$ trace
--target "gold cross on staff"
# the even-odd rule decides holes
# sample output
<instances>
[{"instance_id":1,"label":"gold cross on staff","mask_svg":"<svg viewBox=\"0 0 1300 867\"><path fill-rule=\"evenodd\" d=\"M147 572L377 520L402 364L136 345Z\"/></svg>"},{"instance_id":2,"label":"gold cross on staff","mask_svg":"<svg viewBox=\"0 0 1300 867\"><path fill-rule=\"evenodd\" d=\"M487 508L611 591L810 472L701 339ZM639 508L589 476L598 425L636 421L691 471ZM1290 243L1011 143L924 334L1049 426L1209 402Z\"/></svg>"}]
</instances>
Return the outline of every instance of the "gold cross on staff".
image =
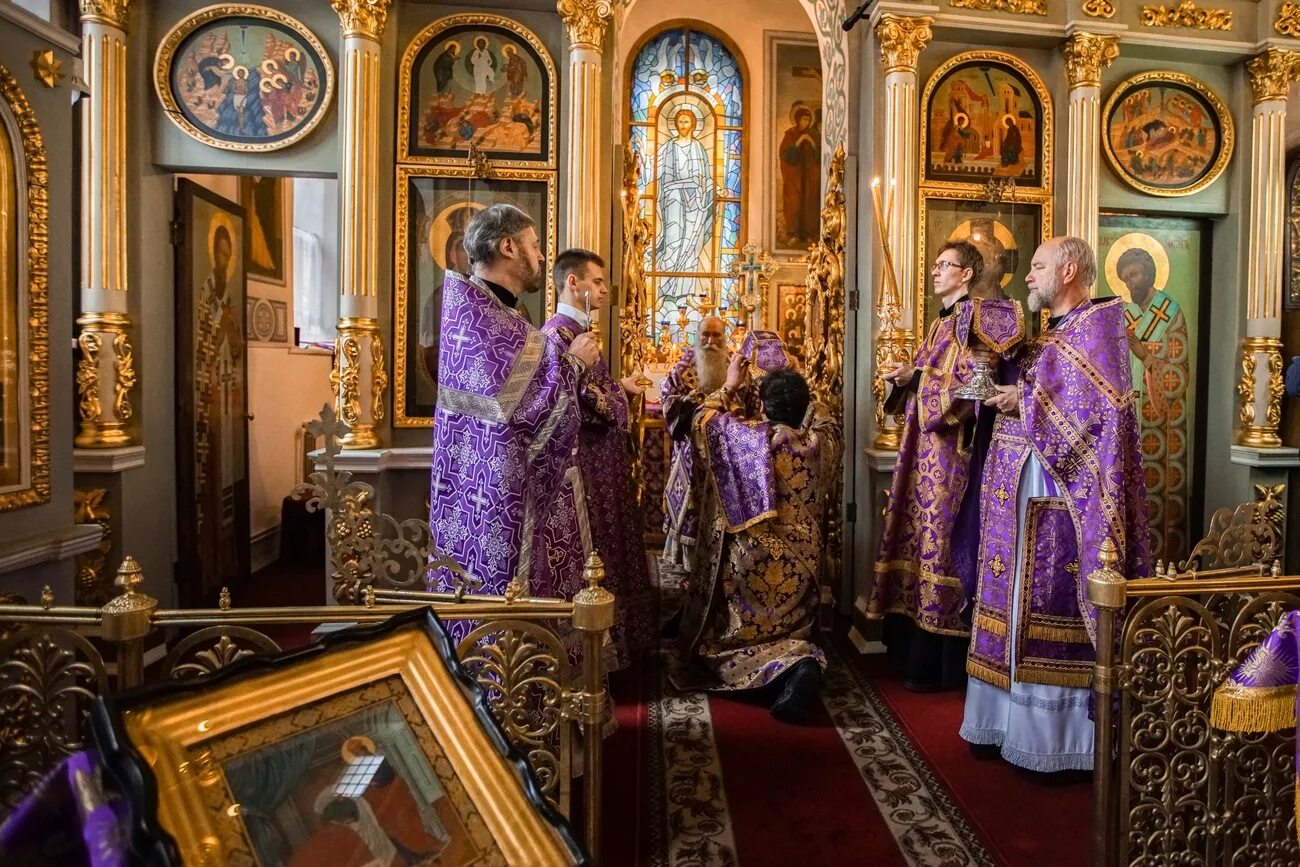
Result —
<instances>
[{"instance_id":1,"label":"gold cross on staff","mask_svg":"<svg viewBox=\"0 0 1300 867\"><path fill-rule=\"evenodd\" d=\"M741 249L739 258L733 260L729 269L730 273L740 281L740 301L745 310L750 330L757 330L759 326L756 315L760 309L771 278L777 268L769 252L750 242Z\"/></svg>"}]
</instances>

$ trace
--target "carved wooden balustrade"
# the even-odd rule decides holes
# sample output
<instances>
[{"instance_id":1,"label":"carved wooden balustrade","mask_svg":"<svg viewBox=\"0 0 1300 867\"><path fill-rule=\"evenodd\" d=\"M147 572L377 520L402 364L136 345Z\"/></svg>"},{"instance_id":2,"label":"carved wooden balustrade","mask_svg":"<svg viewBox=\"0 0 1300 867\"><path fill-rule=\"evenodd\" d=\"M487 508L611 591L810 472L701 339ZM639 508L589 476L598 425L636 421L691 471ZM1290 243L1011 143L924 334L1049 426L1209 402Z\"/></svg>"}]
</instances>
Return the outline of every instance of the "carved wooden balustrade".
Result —
<instances>
[{"instance_id":1,"label":"carved wooden balustrade","mask_svg":"<svg viewBox=\"0 0 1300 867\"><path fill-rule=\"evenodd\" d=\"M1127 581L1114 570L1116 552L1109 541L1102 548L1103 567L1088 577L1088 598L1097 608L1097 660L1093 681L1096 730L1094 789L1094 864L1099 867L1177 865L1273 867L1300 864L1295 823L1295 734L1235 734L1210 727L1212 693L1289 610L1300 608L1300 576L1281 576L1282 513L1275 491L1260 490L1261 501L1215 514L1207 537L1184 565L1160 565L1158 577Z\"/></svg>"},{"instance_id":2,"label":"carved wooden balustrade","mask_svg":"<svg viewBox=\"0 0 1300 867\"><path fill-rule=\"evenodd\" d=\"M141 592L142 571L133 558L127 556L116 576L118 594L101 607L59 607L47 587L38 605L0 597L0 647L0 820L64 757L88 746L88 708L96 696L140 685L148 679L194 677L216 671L250 654L281 649L262 629L287 624L354 624L378 622L413 606L431 606L440 619L474 621L474 628L457 647L458 659L478 681L507 737L527 759L546 798L570 817L575 734L582 736L584 839L589 852L598 854L601 807L602 734L608 702L603 680L601 649L613 619L614 596L600 586L605 569L597 554L588 558L583 587L572 600L525 597L515 581L501 597L470 593L477 582L438 551L422 518L399 521L371 509L375 491L333 467L339 440L346 431L327 406L312 432L325 436L325 469L298 490L310 509L324 509L336 605L236 608L223 587L218 608L170 610ZM458 578L454 593L427 592L430 569L445 564ZM161 646L169 648L160 665L145 666L145 650Z\"/></svg>"}]
</instances>

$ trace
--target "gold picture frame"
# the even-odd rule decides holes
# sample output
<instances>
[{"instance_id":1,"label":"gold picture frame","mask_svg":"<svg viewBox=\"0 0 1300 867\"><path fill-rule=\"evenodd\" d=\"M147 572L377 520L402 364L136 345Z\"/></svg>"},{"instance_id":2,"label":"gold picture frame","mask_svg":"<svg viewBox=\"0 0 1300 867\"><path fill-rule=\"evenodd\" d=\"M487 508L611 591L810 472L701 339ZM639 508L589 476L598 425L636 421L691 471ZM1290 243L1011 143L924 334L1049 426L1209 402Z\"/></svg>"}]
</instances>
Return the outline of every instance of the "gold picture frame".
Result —
<instances>
[{"instance_id":1,"label":"gold picture frame","mask_svg":"<svg viewBox=\"0 0 1300 867\"><path fill-rule=\"evenodd\" d=\"M316 129L329 113L334 87L334 69L324 45L303 23L279 10L254 4L219 4L198 10L177 23L161 41L155 55L153 73L155 92L168 118L186 135L207 146L238 152L264 152L282 149L297 143ZM230 35L216 29L228 18L246 44L252 28L252 46L242 45L240 51L262 51L261 59L250 66L235 59L235 45L221 52L222 41L230 42ZM258 100L259 112L245 113L254 93ZM277 40L267 56L268 37Z\"/></svg>"},{"instance_id":2,"label":"gold picture frame","mask_svg":"<svg viewBox=\"0 0 1300 867\"><path fill-rule=\"evenodd\" d=\"M1011 173L995 169L980 177L972 171L970 181L959 180L960 175L931 166L930 144L933 136L930 128L935 116L932 104L938 89L947 83L949 76L960 72L962 67L984 70L994 70L1022 84L1029 90L1023 97L1029 100L1036 168L1033 173L1036 183L1017 183L1016 190L1019 195L1031 191L1050 195L1053 183L1054 137L1054 112L1051 94L1040 76L1028 63L1016 56L1002 51L978 50L959 53L940 65L928 79L921 97L922 112L919 142L919 161L922 190L982 190L993 178L1014 177ZM991 100L998 95L989 77L988 94L981 94ZM1021 151L1025 144L1019 138Z\"/></svg>"},{"instance_id":3,"label":"gold picture frame","mask_svg":"<svg viewBox=\"0 0 1300 867\"><path fill-rule=\"evenodd\" d=\"M1128 77L1115 87L1102 109L1103 150L1114 173L1127 185L1149 195L1164 197L1180 197L1198 193L1214 183L1225 171L1235 148L1235 127L1230 109L1213 89L1193 76L1169 70L1150 70ZM1152 152L1152 140L1158 137L1161 145L1178 144L1186 163L1177 165L1174 149L1164 148L1167 158L1165 165ZM1171 170L1186 178L1186 183L1157 183L1157 175ZM1160 88L1162 98L1153 110L1147 92ZM1128 165L1120 152L1127 149ZM1164 97L1164 90L1174 91L1172 96ZM1121 109L1126 113L1124 118L1117 117ZM1150 160L1143 164L1143 152Z\"/></svg>"},{"instance_id":4,"label":"gold picture frame","mask_svg":"<svg viewBox=\"0 0 1300 867\"><path fill-rule=\"evenodd\" d=\"M397 162L452 167L471 167L474 162L467 145L472 144L488 159L494 169L557 169L558 77L551 54L536 33L511 18L487 13L466 13L442 17L423 28L404 49L399 65L397 133ZM537 135L538 153L534 156L526 149L512 148L486 141L473 141L479 131L476 126L467 143L418 145L412 142L418 121L423 129L424 107L413 106L424 83L414 74L418 62L422 67L439 39L462 35L474 44L483 39L485 53L483 82L474 79L475 96L470 99L492 95L493 111L502 111L497 93L504 90L503 100L532 103L541 129ZM475 76L465 49L458 43L441 73L443 78L437 98L449 97L447 109L453 112L461 110L452 91L459 75ZM523 125L531 131L531 108L528 114L512 109L512 119L524 115ZM536 85L539 90L530 101L528 91ZM511 70L510 64L522 64L520 71ZM439 66L437 58L429 66ZM490 82L485 71L491 71Z\"/></svg>"},{"instance_id":5,"label":"gold picture frame","mask_svg":"<svg viewBox=\"0 0 1300 867\"><path fill-rule=\"evenodd\" d=\"M557 251L557 173L549 170L502 169L493 172L490 178L480 178L470 166L401 165L397 166L394 260L394 426L400 428L433 427L437 384L421 368L423 351L431 351L436 358L437 342L425 348L421 333L437 334L442 326L429 317L440 312L434 296L441 291L441 281L448 264L438 261L431 242L437 234L439 252L454 240L447 225L439 233L440 215L412 208L412 193L417 184L425 184L432 199L447 191L455 199L450 204L477 208L503 201L518 205L537 220L543 251L551 261ZM527 311L533 325L540 327L555 308L555 288L548 272L540 309ZM447 201L440 201L435 210L449 210ZM520 307L530 304L529 295L521 298Z\"/></svg>"},{"instance_id":6,"label":"gold picture frame","mask_svg":"<svg viewBox=\"0 0 1300 867\"><path fill-rule=\"evenodd\" d=\"M38 120L16 77L0 64L0 294L0 325L5 331L0 343L14 342L13 350L0 357L0 458L0 512L47 503L51 498L49 433L48 200L47 156Z\"/></svg>"},{"instance_id":7,"label":"gold picture frame","mask_svg":"<svg viewBox=\"0 0 1300 867\"><path fill-rule=\"evenodd\" d=\"M244 659L214 675L142 688L95 701L92 726L104 761L124 787L136 816L134 848L163 854L162 863L273 863L287 856L305 863L327 863L348 846L383 862L397 851L450 864L515 865L585 865L590 863L566 822L542 796L536 778L493 718L481 688L456 659L447 632L430 609L414 609L374 626L353 627L300 650Z\"/></svg>"}]
</instances>

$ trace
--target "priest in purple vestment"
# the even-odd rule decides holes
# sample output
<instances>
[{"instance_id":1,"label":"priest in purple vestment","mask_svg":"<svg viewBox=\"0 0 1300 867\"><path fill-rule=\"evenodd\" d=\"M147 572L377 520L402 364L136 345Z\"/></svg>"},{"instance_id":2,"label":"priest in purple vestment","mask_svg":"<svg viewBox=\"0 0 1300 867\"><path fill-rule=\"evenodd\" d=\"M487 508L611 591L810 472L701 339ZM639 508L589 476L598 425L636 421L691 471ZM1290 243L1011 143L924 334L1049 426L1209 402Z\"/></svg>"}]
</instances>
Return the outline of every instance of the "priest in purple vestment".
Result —
<instances>
[{"instance_id":1,"label":"priest in purple vestment","mask_svg":"<svg viewBox=\"0 0 1300 867\"><path fill-rule=\"evenodd\" d=\"M979 757L1000 756L1018 766L1042 772L1092 769L1093 727L1088 710L1096 640L1095 612L1085 599L1086 576L1098 568L1101 545L1108 538L1118 549L1120 571L1128 577L1146 577L1150 568L1147 505L1129 360L1124 299L1090 299L1089 290L1097 276L1092 248L1076 237L1059 237L1045 242L1035 251L1027 278L1030 311L1049 310L1048 327L1019 351L1017 379L985 403L999 411L981 485L979 575L968 665L969 681L961 734Z\"/></svg>"},{"instance_id":2,"label":"priest in purple vestment","mask_svg":"<svg viewBox=\"0 0 1300 867\"><path fill-rule=\"evenodd\" d=\"M694 566L694 553L698 532L698 516L704 478L689 431L694 414L705 398L721 387L727 374L726 332L724 322L716 316L705 316L698 322L695 347L685 349L661 384L661 404L664 419L673 442L669 473L665 488L665 543L663 559L666 564L691 574ZM759 409L756 390L747 382L728 399L732 402L727 408L749 417L757 416Z\"/></svg>"},{"instance_id":3,"label":"priest in purple vestment","mask_svg":"<svg viewBox=\"0 0 1300 867\"><path fill-rule=\"evenodd\" d=\"M606 587L615 594L616 608L609 664L613 670L627 666L630 653L649 646L657 636L656 598L651 589L633 479L631 445L629 437L629 397L641 392L633 374L616 383L602 356L578 380L578 400L581 414L577 458L586 499L592 543L606 564ZM552 273L559 296L556 313L541 330L567 349L579 335L591 331L591 313L605 307L608 291L603 258L588 250L572 249L558 254Z\"/></svg>"},{"instance_id":4,"label":"priest in purple vestment","mask_svg":"<svg viewBox=\"0 0 1300 867\"><path fill-rule=\"evenodd\" d=\"M819 595L818 575L823 551L826 503L840 445L838 426L820 407L812 407L807 381L792 369L777 369L759 383L762 418L747 422L724 409L745 380L746 357L738 353L732 358L723 387L706 398L693 421L693 435L710 489L717 494L704 510L699 549L699 570L687 593L679 638L685 663L671 674L677 687L751 693L771 702L771 715L782 721L804 720L819 688L825 656L812 637Z\"/></svg>"},{"instance_id":5,"label":"priest in purple vestment","mask_svg":"<svg viewBox=\"0 0 1300 867\"><path fill-rule=\"evenodd\" d=\"M976 402L954 397L954 392L973 378L971 343L958 333L958 310L970 306L969 291L984 269L981 253L968 241L955 241L943 245L932 268L934 291L942 306L911 362L903 362L882 375L905 399L907 408L865 616L885 620L885 639L892 665L902 670L905 687L922 692L962 684L969 633L968 594L957 574L955 550L977 542L973 535L958 533L958 513L967 492L970 466L976 416Z\"/></svg>"},{"instance_id":6,"label":"priest in purple vestment","mask_svg":"<svg viewBox=\"0 0 1300 867\"><path fill-rule=\"evenodd\" d=\"M466 228L464 244L474 273L470 277L448 271L444 284L430 500L430 526L435 544L480 583L483 593L502 594L514 579L526 595L570 598L580 587L582 564L591 548L581 476L574 459L580 420L577 387L583 375L600 357L593 335L580 333L567 345L528 324L516 307L519 295L545 283L545 262L532 218L512 205L497 205L477 213ZM434 590L455 590L460 579L444 566L435 568L430 578ZM447 624L457 642L469 631L466 620Z\"/></svg>"}]
</instances>

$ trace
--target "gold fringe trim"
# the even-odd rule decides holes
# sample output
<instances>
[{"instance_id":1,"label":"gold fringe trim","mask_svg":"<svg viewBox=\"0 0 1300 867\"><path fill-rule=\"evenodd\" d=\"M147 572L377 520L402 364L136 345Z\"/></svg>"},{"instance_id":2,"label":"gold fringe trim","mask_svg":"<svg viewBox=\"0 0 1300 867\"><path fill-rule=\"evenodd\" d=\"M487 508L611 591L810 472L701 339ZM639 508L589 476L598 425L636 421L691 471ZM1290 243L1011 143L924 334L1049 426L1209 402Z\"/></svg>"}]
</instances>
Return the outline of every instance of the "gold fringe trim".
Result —
<instances>
[{"instance_id":1,"label":"gold fringe trim","mask_svg":"<svg viewBox=\"0 0 1300 867\"><path fill-rule=\"evenodd\" d=\"M730 533L737 533L747 529L757 524L776 516L778 514L777 510L772 509L746 521L737 526L727 526L726 531Z\"/></svg>"},{"instance_id":2,"label":"gold fringe trim","mask_svg":"<svg viewBox=\"0 0 1300 867\"><path fill-rule=\"evenodd\" d=\"M1009 675L997 671L978 662L972 657L968 657L967 672L970 676L1005 690L1010 690L1011 685Z\"/></svg>"},{"instance_id":3,"label":"gold fringe trim","mask_svg":"<svg viewBox=\"0 0 1300 867\"><path fill-rule=\"evenodd\" d=\"M999 637L1006 637L1008 632L1007 624L983 613L978 613L974 619L974 624L976 628L983 630Z\"/></svg>"},{"instance_id":4,"label":"gold fringe trim","mask_svg":"<svg viewBox=\"0 0 1300 867\"><path fill-rule=\"evenodd\" d=\"M1085 671L1075 672L1050 669L1037 666L1021 664L1017 668L1017 682L1077 688L1091 688L1093 673L1091 666Z\"/></svg>"},{"instance_id":5,"label":"gold fringe trim","mask_svg":"<svg viewBox=\"0 0 1300 867\"><path fill-rule=\"evenodd\" d=\"M1219 688L1213 697L1211 711L1211 724L1218 729L1237 732L1272 732L1297 726L1297 689L1296 685L1254 689L1232 685Z\"/></svg>"},{"instance_id":6,"label":"gold fringe trim","mask_svg":"<svg viewBox=\"0 0 1300 867\"><path fill-rule=\"evenodd\" d=\"M1038 625L1031 625L1028 629L1028 638L1032 640L1043 640L1061 643L1090 644L1091 640L1085 628L1061 627L1054 627Z\"/></svg>"}]
</instances>

